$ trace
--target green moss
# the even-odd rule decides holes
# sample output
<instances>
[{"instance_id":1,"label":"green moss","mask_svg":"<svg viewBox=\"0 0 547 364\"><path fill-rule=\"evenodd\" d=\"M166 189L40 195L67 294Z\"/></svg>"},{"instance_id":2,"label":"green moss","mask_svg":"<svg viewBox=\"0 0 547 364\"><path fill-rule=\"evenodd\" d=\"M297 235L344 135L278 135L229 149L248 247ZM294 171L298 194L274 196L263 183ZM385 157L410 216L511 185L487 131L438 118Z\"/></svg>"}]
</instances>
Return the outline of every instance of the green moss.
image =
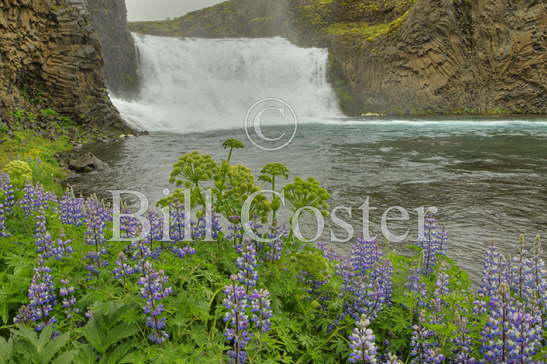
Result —
<instances>
[{"instance_id":1,"label":"green moss","mask_svg":"<svg viewBox=\"0 0 547 364\"><path fill-rule=\"evenodd\" d=\"M399 28L407 18L410 11L406 11L405 14L389 23L371 25L371 24L364 22L345 22L332 24L325 30L329 35L340 36L346 36L360 38L370 41L375 41L378 37L389 34Z\"/></svg>"}]
</instances>

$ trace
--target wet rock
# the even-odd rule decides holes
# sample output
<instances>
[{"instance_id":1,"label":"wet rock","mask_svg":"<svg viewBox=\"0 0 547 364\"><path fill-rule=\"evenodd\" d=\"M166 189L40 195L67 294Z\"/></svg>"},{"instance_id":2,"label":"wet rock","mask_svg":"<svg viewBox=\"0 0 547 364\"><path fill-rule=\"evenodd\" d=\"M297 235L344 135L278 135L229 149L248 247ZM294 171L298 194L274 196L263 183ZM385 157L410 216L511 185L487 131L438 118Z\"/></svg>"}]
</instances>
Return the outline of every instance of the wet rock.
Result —
<instances>
[{"instance_id":1,"label":"wet rock","mask_svg":"<svg viewBox=\"0 0 547 364\"><path fill-rule=\"evenodd\" d=\"M104 162L91 153L85 153L78 155L74 156L69 160L68 164L68 168L73 171L77 173L88 173L96 171L104 171L109 169L109 166Z\"/></svg>"}]
</instances>

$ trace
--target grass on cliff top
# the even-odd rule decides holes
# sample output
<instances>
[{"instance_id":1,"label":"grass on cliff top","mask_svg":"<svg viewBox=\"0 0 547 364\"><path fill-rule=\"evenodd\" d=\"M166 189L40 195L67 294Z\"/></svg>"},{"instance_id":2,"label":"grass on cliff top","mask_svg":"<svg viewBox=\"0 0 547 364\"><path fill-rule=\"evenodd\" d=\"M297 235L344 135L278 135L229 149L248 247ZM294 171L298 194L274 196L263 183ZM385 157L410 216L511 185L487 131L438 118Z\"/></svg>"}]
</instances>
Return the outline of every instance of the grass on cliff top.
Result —
<instances>
[{"instance_id":1,"label":"grass on cliff top","mask_svg":"<svg viewBox=\"0 0 547 364\"><path fill-rule=\"evenodd\" d=\"M364 22L344 22L332 24L326 28L326 32L330 35L337 36L353 37L365 40L371 42L377 39L378 37L389 34L398 29L408 17L410 10L408 10L405 14L389 23L371 25L371 24Z\"/></svg>"}]
</instances>

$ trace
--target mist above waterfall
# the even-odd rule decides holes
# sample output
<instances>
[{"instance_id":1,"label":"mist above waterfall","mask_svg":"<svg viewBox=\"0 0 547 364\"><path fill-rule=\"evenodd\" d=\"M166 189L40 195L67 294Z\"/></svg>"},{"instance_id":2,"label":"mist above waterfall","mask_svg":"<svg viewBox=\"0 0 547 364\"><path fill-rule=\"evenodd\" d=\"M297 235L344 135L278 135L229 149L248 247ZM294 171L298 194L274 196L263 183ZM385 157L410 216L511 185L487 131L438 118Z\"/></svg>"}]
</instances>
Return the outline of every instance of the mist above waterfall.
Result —
<instances>
[{"instance_id":1,"label":"mist above waterfall","mask_svg":"<svg viewBox=\"0 0 547 364\"><path fill-rule=\"evenodd\" d=\"M279 98L290 104L298 115L301 122L340 115L335 95L326 79L327 50L315 48L300 48L281 38L247 39L180 39L138 35L135 39L141 58L140 71L143 87L137 100L130 101L115 99L115 104L126 119L144 129L151 131L189 132L242 127L247 109L260 98Z\"/></svg>"}]
</instances>

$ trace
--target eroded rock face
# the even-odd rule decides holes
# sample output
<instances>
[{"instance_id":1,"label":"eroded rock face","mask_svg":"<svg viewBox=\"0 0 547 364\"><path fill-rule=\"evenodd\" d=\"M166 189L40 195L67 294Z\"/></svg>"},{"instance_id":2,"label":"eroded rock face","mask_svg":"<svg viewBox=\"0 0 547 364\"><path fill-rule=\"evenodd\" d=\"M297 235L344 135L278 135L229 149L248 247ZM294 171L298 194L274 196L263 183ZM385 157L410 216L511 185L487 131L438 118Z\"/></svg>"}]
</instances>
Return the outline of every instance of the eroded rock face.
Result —
<instances>
[{"instance_id":1,"label":"eroded rock face","mask_svg":"<svg viewBox=\"0 0 547 364\"><path fill-rule=\"evenodd\" d=\"M89 10L92 22L97 33L101 44L103 57L105 63L104 70L108 87L113 94L130 98L136 95L139 87L137 51L132 37L128 29L127 22L127 9L124 0L87 0L87 9Z\"/></svg>"},{"instance_id":2,"label":"eroded rock face","mask_svg":"<svg viewBox=\"0 0 547 364\"><path fill-rule=\"evenodd\" d=\"M547 114L547 68L545 42L547 26L547 9L543 0L258 0L233 0L171 21L135 23L129 26L136 32L161 35L212 37L257 37L277 35L284 36L300 46L317 46L328 47L330 51L330 68L329 77L339 97L343 110L349 114L377 113L398 114Z\"/></svg>"},{"instance_id":3,"label":"eroded rock face","mask_svg":"<svg viewBox=\"0 0 547 364\"><path fill-rule=\"evenodd\" d=\"M111 103L106 90L102 70L103 62L100 51L100 45L95 32L84 10L76 6L69 5L63 0L0 0L0 112L9 118L10 113L19 108L31 110L35 103L45 104L81 123L91 123L102 128L129 130Z\"/></svg>"}]
</instances>

